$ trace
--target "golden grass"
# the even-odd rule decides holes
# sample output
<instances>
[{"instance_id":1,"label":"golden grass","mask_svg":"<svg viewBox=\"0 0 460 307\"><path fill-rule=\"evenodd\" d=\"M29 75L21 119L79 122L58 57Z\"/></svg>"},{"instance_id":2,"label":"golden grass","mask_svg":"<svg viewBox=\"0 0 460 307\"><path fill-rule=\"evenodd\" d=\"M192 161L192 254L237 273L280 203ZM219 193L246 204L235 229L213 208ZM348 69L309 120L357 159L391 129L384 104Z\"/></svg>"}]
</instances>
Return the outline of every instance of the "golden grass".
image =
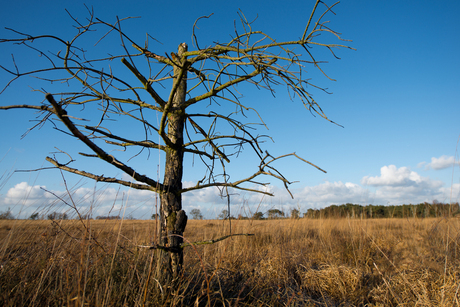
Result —
<instances>
[{"instance_id":1,"label":"golden grass","mask_svg":"<svg viewBox=\"0 0 460 307\"><path fill-rule=\"evenodd\" d=\"M184 276L178 289L161 301L156 295L156 282L149 278L153 253L136 245L149 245L153 240L155 221L87 221L87 232L80 221L63 221L58 224L47 221L0 220L0 305L7 306L252 306L460 306L460 219L380 219L376 220L330 219L322 220L300 219L265 220L261 221L232 220L232 233L255 233L250 237L233 237L212 245L202 245L186 248ZM192 242L221 237L229 233L228 221L208 220L198 221L190 220L185 233L186 240Z\"/></svg>"}]
</instances>

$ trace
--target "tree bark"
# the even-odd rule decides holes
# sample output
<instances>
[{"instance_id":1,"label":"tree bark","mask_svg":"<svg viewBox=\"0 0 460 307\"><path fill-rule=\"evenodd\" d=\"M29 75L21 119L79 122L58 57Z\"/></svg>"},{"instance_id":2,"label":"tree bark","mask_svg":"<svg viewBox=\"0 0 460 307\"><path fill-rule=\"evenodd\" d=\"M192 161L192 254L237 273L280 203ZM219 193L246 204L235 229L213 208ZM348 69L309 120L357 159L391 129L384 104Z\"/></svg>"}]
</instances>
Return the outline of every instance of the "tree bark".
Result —
<instances>
[{"instance_id":1,"label":"tree bark","mask_svg":"<svg viewBox=\"0 0 460 307\"><path fill-rule=\"evenodd\" d=\"M170 105L165 106L167 114L167 137L170 143L166 151L165 171L163 184L164 188L160 196L160 217L159 244L168 249L157 249L157 256L156 277L162 286L169 286L176 281L180 274L183 263L183 251L180 245L183 243L183 234L187 221L187 217L184 210L182 210L181 193L179 192L182 188L183 162L184 151L183 144L183 135L185 123L185 112L183 107L185 100L187 87L186 80L186 71L182 66L187 65L186 60L182 55L187 49L187 45L184 43L179 45L178 54L172 56L175 63L173 88L177 86L176 91L171 93L173 96Z\"/></svg>"}]
</instances>

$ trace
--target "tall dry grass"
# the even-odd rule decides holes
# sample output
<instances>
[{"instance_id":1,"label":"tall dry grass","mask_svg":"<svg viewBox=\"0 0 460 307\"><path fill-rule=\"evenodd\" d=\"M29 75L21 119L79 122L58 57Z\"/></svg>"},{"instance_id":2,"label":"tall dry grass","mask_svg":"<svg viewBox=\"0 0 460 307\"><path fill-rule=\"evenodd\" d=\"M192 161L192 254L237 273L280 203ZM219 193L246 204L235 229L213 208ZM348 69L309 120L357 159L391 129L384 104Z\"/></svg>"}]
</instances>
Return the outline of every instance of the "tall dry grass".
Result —
<instances>
[{"instance_id":1,"label":"tall dry grass","mask_svg":"<svg viewBox=\"0 0 460 307\"><path fill-rule=\"evenodd\" d=\"M87 229L78 221L0 221L0 305L7 306L412 306L458 306L460 299L460 220L455 218L417 219L383 219L375 220L331 219L322 220L300 219L265 220L261 221L232 220L232 233L254 233L252 237L233 237L215 244L186 247L184 275L176 290L163 297L158 295L156 282L148 275L154 264L152 251L137 246L151 243L154 221L85 221ZM184 237L191 242L215 238L228 234L228 222L213 220L194 221L190 220Z\"/></svg>"}]
</instances>

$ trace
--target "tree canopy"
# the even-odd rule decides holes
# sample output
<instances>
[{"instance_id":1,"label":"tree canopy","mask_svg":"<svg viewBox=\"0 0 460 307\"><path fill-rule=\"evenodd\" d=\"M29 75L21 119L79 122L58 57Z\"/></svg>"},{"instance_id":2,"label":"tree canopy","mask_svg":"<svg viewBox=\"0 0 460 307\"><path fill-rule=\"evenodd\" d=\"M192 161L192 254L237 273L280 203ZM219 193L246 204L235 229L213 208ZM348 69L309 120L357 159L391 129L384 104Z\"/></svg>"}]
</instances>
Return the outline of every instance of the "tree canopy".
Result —
<instances>
[{"instance_id":1,"label":"tree canopy","mask_svg":"<svg viewBox=\"0 0 460 307\"><path fill-rule=\"evenodd\" d=\"M334 8L318 0L297 40L283 41L255 28L241 11L239 25L235 24L234 34L226 41L216 42L209 46L202 46L195 35L198 19L193 28L192 47L180 41L177 50L162 51L150 48L150 34L144 43L135 41L122 27L131 18L117 19L113 24L99 19L89 9L89 17L83 22L73 16L75 35L63 38L51 35L33 35L13 30L14 38L0 39L1 44L16 44L41 58L30 67L19 67L16 63L16 54L11 62L0 67L11 79L0 90L0 94L6 91L12 83L31 75L41 82L34 90L44 96L40 100L0 107L0 109L28 109L38 111L37 122L31 129L50 124L79 142L81 150L76 152L60 143L58 152L45 158L55 168L101 182L114 183L134 189L153 191L160 195L160 211L159 236L154 248L158 250L157 275L161 284L170 282L179 276L183 260L183 234L188 218L182 207L182 195L187 192L216 186L230 203L229 189L273 195L265 188L269 183L266 178L280 180L288 192L291 182L275 166L273 162L290 157L296 158L324 172L321 168L293 153L273 154L262 148L269 136L257 134L257 125L266 125L250 102L242 100L238 84L252 85L252 89L264 89L275 96L275 89L282 87L312 113L332 122L326 115L313 97L312 89L326 90L312 82L308 77L307 67L314 67L329 78L312 52L313 45L324 48L337 58L335 48L347 48L340 34L328 27L328 21L323 18ZM164 156L163 179L133 167L132 160L141 153L154 150ZM244 149L248 149L258 161L248 176L235 179L227 172L230 161L240 155ZM183 186L184 155L191 155L203 164L205 171L194 185ZM120 173L114 176L98 172L97 167L87 167L87 160L95 160L108 164ZM251 112L259 119L257 124L247 117ZM112 45L108 37L117 38L119 47ZM319 3L324 5L324 13L316 14Z\"/></svg>"}]
</instances>

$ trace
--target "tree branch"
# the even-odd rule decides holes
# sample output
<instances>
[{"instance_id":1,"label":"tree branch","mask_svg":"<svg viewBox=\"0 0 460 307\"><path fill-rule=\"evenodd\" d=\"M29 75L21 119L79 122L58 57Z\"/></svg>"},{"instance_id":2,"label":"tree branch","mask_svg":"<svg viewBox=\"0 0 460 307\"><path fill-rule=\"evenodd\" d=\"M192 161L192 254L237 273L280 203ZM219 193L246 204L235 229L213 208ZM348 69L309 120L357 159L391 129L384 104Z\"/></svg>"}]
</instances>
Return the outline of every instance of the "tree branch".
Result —
<instances>
[{"instance_id":1,"label":"tree branch","mask_svg":"<svg viewBox=\"0 0 460 307\"><path fill-rule=\"evenodd\" d=\"M242 233L240 234L232 234L221 237L217 239L213 239L201 241L199 241L191 243L182 243L180 246L181 250L182 249L189 246L199 245L210 244L214 244L218 242L222 241L228 238L236 236L255 236L255 234L246 233ZM163 246L156 245L150 246L141 245L137 245L137 247L143 248L154 249L159 249L167 251L171 251L171 249L167 247Z\"/></svg>"},{"instance_id":2,"label":"tree branch","mask_svg":"<svg viewBox=\"0 0 460 307\"><path fill-rule=\"evenodd\" d=\"M221 157L223 159L228 163L230 163L230 161L226 155L221 151L218 148L213 142L211 138L209 138L205 131L196 123L189 117L188 118L188 119L193 126L194 127L205 137L205 140L202 140L209 143L217 155Z\"/></svg>"},{"instance_id":3,"label":"tree branch","mask_svg":"<svg viewBox=\"0 0 460 307\"><path fill-rule=\"evenodd\" d=\"M47 111L53 113L54 113L54 110L45 105L36 106L34 105L27 105L23 104L25 105L14 105L4 106L0 106L0 109L6 110L10 109L21 108L31 109Z\"/></svg>"},{"instance_id":4,"label":"tree branch","mask_svg":"<svg viewBox=\"0 0 460 307\"><path fill-rule=\"evenodd\" d=\"M128 67L133 74L140 80L144 87L144 88L159 105L163 108L165 107L166 103L156 92L151 86L151 85L143 75L133 66L124 58L120 59L124 65Z\"/></svg>"},{"instance_id":5,"label":"tree branch","mask_svg":"<svg viewBox=\"0 0 460 307\"><path fill-rule=\"evenodd\" d=\"M102 175L97 175L66 166L66 165L58 163L56 160L50 157L46 157L46 160L54 165L58 168L62 170L92 179L99 182L114 183L140 190L149 190L154 191L159 193L161 191L158 189L156 187L145 184L139 184L110 177L105 177Z\"/></svg>"},{"instance_id":6,"label":"tree branch","mask_svg":"<svg viewBox=\"0 0 460 307\"><path fill-rule=\"evenodd\" d=\"M112 139L118 140L124 142L126 142L121 144L111 142L110 144L113 144L121 146L128 146L135 145L144 147L149 148L156 148L165 151L166 147L162 145L160 145L152 141L147 140L145 141L135 141L124 138L118 136L93 127L88 126L84 126L86 130L87 129L101 134Z\"/></svg>"},{"instance_id":7,"label":"tree branch","mask_svg":"<svg viewBox=\"0 0 460 307\"><path fill-rule=\"evenodd\" d=\"M46 94L46 99L51 103L54 108L54 112L62 122L66 125L70 132L88 146L92 150L96 153L98 157L107 162L120 169L136 180L147 184L153 188L158 188L162 189L163 185L148 177L144 175L141 175L134 171L133 169L119 161L114 157L108 154L94 143L87 137L80 132L68 117L66 111L62 109L60 105L56 102L51 94Z\"/></svg>"}]
</instances>

